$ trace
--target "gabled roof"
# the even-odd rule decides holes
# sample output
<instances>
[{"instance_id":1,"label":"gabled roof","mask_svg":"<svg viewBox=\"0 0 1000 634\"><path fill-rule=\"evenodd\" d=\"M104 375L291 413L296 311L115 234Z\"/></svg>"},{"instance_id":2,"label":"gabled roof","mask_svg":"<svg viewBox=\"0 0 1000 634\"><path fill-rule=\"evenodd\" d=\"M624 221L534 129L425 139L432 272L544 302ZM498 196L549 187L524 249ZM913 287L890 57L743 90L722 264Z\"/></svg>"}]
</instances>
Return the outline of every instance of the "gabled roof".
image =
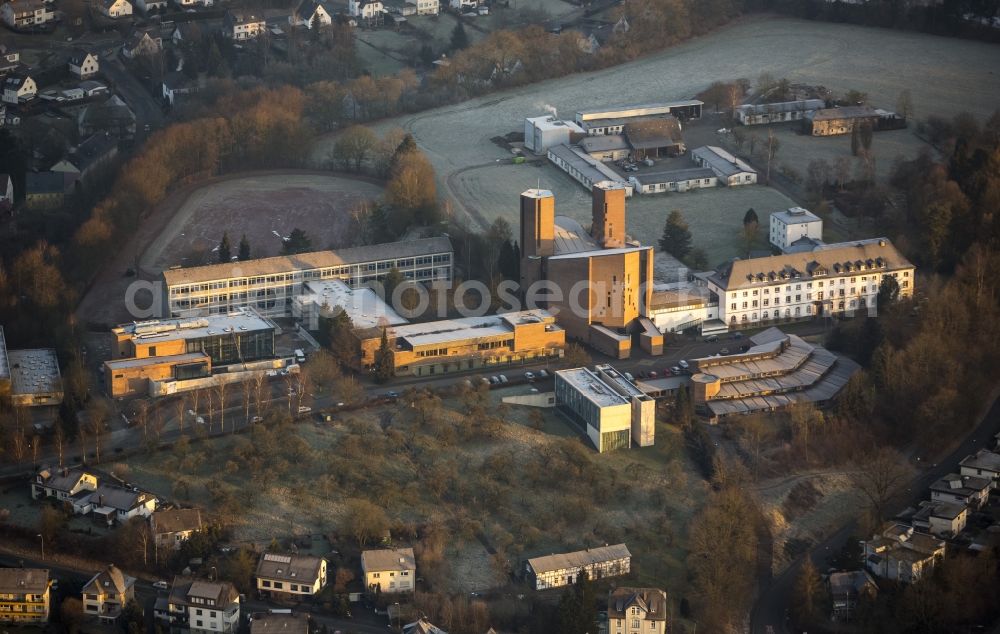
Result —
<instances>
[{"instance_id":1,"label":"gabled roof","mask_svg":"<svg viewBox=\"0 0 1000 634\"><path fill-rule=\"evenodd\" d=\"M18 90L30 79L30 75L19 73L10 73L4 80L4 87L7 88Z\"/></svg>"},{"instance_id":2,"label":"gabled roof","mask_svg":"<svg viewBox=\"0 0 1000 634\"><path fill-rule=\"evenodd\" d=\"M93 577L83 586L82 593L88 594L119 595L125 594L129 588L133 586L135 582L135 578L125 575L120 569L113 565L109 565L108 568L98 573Z\"/></svg>"},{"instance_id":3,"label":"gabled roof","mask_svg":"<svg viewBox=\"0 0 1000 634\"><path fill-rule=\"evenodd\" d=\"M33 13L37 10L45 7L43 0L11 0L8 4L11 8L15 15L19 15L29 13Z\"/></svg>"},{"instance_id":4,"label":"gabled roof","mask_svg":"<svg viewBox=\"0 0 1000 634\"><path fill-rule=\"evenodd\" d=\"M94 56L96 58L93 54L85 50L77 48L73 50L68 60L69 64L76 66L81 66L86 60L88 56Z\"/></svg>"},{"instance_id":5,"label":"gabled roof","mask_svg":"<svg viewBox=\"0 0 1000 634\"><path fill-rule=\"evenodd\" d=\"M624 124L624 134L628 141L629 145L635 149L647 149L682 144L683 138L678 120L671 116L659 118L632 122Z\"/></svg>"},{"instance_id":6,"label":"gabled roof","mask_svg":"<svg viewBox=\"0 0 1000 634\"><path fill-rule=\"evenodd\" d=\"M588 549L569 553L555 554L528 559L533 571L537 574L551 571L578 568L602 562L626 558L630 558L631 554L625 544L618 544L609 546Z\"/></svg>"},{"instance_id":7,"label":"gabled roof","mask_svg":"<svg viewBox=\"0 0 1000 634\"><path fill-rule=\"evenodd\" d=\"M148 493L114 485L104 484L100 484L96 491L91 494L90 501L93 505L108 507L122 511L129 511L148 500L155 497Z\"/></svg>"},{"instance_id":8,"label":"gabled roof","mask_svg":"<svg viewBox=\"0 0 1000 634\"><path fill-rule=\"evenodd\" d=\"M318 557L307 555L264 553L259 561L256 572L257 577L262 578L295 581L310 584L314 584L321 574L322 559Z\"/></svg>"},{"instance_id":9,"label":"gabled roof","mask_svg":"<svg viewBox=\"0 0 1000 634\"><path fill-rule=\"evenodd\" d=\"M58 491L69 492L87 473L79 469L65 470L50 470L46 469L39 472L38 476L42 481L42 485L48 488ZM60 177L60 184L63 182Z\"/></svg>"},{"instance_id":10,"label":"gabled roof","mask_svg":"<svg viewBox=\"0 0 1000 634\"><path fill-rule=\"evenodd\" d=\"M169 510L162 510L154 512L151 517L151 524L155 534L165 534L200 530L202 526L202 521L199 509L171 509Z\"/></svg>"},{"instance_id":11,"label":"gabled roof","mask_svg":"<svg viewBox=\"0 0 1000 634\"><path fill-rule=\"evenodd\" d=\"M307 20L312 18L317 9L322 8L328 14L332 13L326 7L322 1L314 0L302 0L296 9L296 14L299 18Z\"/></svg>"},{"instance_id":12,"label":"gabled roof","mask_svg":"<svg viewBox=\"0 0 1000 634\"><path fill-rule=\"evenodd\" d=\"M49 569L23 568L0 568L0 594L43 594L49 589Z\"/></svg>"},{"instance_id":13,"label":"gabled roof","mask_svg":"<svg viewBox=\"0 0 1000 634\"><path fill-rule=\"evenodd\" d=\"M625 618L629 610L633 606L640 608L646 621L666 621L667 601L666 593L662 590L655 588L642 588L620 587L609 592L608 607L608 618L619 619Z\"/></svg>"},{"instance_id":14,"label":"gabled roof","mask_svg":"<svg viewBox=\"0 0 1000 634\"><path fill-rule=\"evenodd\" d=\"M99 132L89 137L80 144L71 155L71 162L79 171L84 172L96 163L104 159L111 153L117 151L117 138L111 136L105 132Z\"/></svg>"},{"instance_id":15,"label":"gabled roof","mask_svg":"<svg viewBox=\"0 0 1000 634\"><path fill-rule=\"evenodd\" d=\"M253 23L264 22L264 18L255 14L241 11L228 10L225 16L225 22L229 25Z\"/></svg>"},{"instance_id":16,"label":"gabled roof","mask_svg":"<svg viewBox=\"0 0 1000 634\"><path fill-rule=\"evenodd\" d=\"M230 604L239 600L239 594L231 583L227 581L212 582L186 577L174 577L168 602L173 605L192 605L191 598L197 598L211 600L213 606L224 608ZM201 608L209 604L199 604Z\"/></svg>"}]
</instances>

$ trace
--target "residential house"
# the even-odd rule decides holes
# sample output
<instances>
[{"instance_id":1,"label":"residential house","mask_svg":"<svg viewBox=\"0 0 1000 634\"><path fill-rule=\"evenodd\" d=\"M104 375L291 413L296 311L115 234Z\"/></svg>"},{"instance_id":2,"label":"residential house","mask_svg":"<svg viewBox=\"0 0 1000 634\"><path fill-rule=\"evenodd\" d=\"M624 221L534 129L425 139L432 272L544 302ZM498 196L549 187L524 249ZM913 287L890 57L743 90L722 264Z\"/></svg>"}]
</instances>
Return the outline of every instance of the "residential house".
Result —
<instances>
[{"instance_id":1,"label":"residential house","mask_svg":"<svg viewBox=\"0 0 1000 634\"><path fill-rule=\"evenodd\" d=\"M195 533L201 531L203 526L200 511L196 509L172 509L156 511L150 515L150 525L156 548L170 548L176 550Z\"/></svg>"},{"instance_id":2,"label":"residential house","mask_svg":"<svg viewBox=\"0 0 1000 634\"><path fill-rule=\"evenodd\" d=\"M174 577L168 600L166 618L169 622L171 634L188 634L231 633L239 630L240 618L240 596L232 584L225 581L215 582L183 577Z\"/></svg>"},{"instance_id":3,"label":"residential house","mask_svg":"<svg viewBox=\"0 0 1000 634\"><path fill-rule=\"evenodd\" d=\"M83 612L85 616L97 616L102 623L114 623L121 614L125 605L134 598L134 590L135 578L129 576L113 565L109 565L106 569L98 573L85 584L82 589L83 605Z\"/></svg>"},{"instance_id":4,"label":"residential house","mask_svg":"<svg viewBox=\"0 0 1000 634\"><path fill-rule=\"evenodd\" d=\"M155 11L161 11L166 9L168 3L167 0L135 0L135 6L142 11L147 13Z\"/></svg>"},{"instance_id":5,"label":"residential house","mask_svg":"<svg viewBox=\"0 0 1000 634\"><path fill-rule=\"evenodd\" d=\"M108 87L104 84L100 82L92 80L81 81L78 87L84 93L85 98L93 97L104 94L108 94Z\"/></svg>"},{"instance_id":6,"label":"residential house","mask_svg":"<svg viewBox=\"0 0 1000 634\"><path fill-rule=\"evenodd\" d=\"M48 569L22 568L0 568L0 623L19 624L40 624L48 621L50 608L50 584Z\"/></svg>"},{"instance_id":7,"label":"residential house","mask_svg":"<svg viewBox=\"0 0 1000 634\"><path fill-rule=\"evenodd\" d=\"M20 61L19 52L6 44L0 44L0 78L15 70L20 66Z\"/></svg>"},{"instance_id":8,"label":"residential house","mask_svg":"<svg viewBox=\"0 0 1000 634\"><path fill-rule=\"evenodd\" d=\"M475 9L478 5L478 0L450 0L449 5L451 8L457 11L462 12L466 10Z\"/></svg>"},{"instance_id":9,"label":"residential house","mask_svg":"<svg viewBox=\"0 0 1000 634\"><path fill-rule=\"evenodd\" d=\"M951 538L956 536L964 530L968 519L969 509L965 504L939 501L921 502L921 507L911 516L911 524L915 528L943 538Z\"/></svg>"},{"instance_id":10,"label":"residential house","mask_svg":"<svg viewBox=\"0 0 1000 634\"><path fill-rule=\"evenodd\" d=\"M964 476L973 476L986 478L991 481L991 488L996 489L1000 483L1000 453L991 451L984 449L980 449L976 454L968 456L960 461L960 474Z\"/></svg>"},{"instance_id":11,"label":"residential house","mask_svg":"<svg viewBox=\"0 0 1000 634\"><path fill-rule=\"evenodd\" d=\"M18 73L11 73L4 79L2 101L7 104L16 105L27 102L35 98L37 94L37 87L35 81L29 75Z\"/></svg>"},{"instance_id":12,"label":"residential house","mask_svg":"<svg viewBox=\"0 0 1000 634\"><path fill-rule=\"evenodd\" d=\"M179 8L184 10L198 7L207 8L214 6L214 0L173 0L174 4Z\"/></svg>"},{"instance_id":13,"label":"residential house","mask_svg":"<svg viewBox=\"0 0 1000 634\"><path fill-rule=\"evenodd\" d=\"M98 132L84 140L68 157L69 162L77 169L80 181L84 184L105 167L111 164L118 155L118 139L107 132Z\"/></svg>"},{"instance_id":14,"label":"residential house","mask_svg":"<svg viewBox=\"0 0 1000 634\"><path fill-rule=\"evenodd\" d=\"M134 113L124 101L117 95L113 95L103 103L93 103L80 110L77 116L79 133L84 138L99 132L108 132L122 140L133 139L136 131L136 118Z\"/></svg>"},{"instance_id":15,"label":"residential house","mask_svg":"<svg viewBox=\"0 0 1000 634\"><path fill-rule=\"evenodd\" d=\"M392 593L411 592L415 589L416 566L413 548L369 550L362 552L361 561L366 590L370 592Z\"/></svg>"},{"instance_id":16,"label":"residential house","mask_svg":"<svg viewBox=\"0 0 1000 634\"><path fill-rule=\"evenodd\" d=\"M133 12L133 7L129 0L100 0L97 5L98 11L107 17L114 19L131 16Z\"/></svg>"},{"instance_id":17,"label":"residential house","mask_svg":"<svg viewBox=\"0 0 1000 634\"><path fill-rule=\"evenodd\" d=\"M968 507L973 510L981 508L988 501L991 484L989 478L956 474L946 475L933 483L930 487L932 501L950 502L957 503Z\"/></svg>"},{"instance_id":18,"label":"residential house","mask_svg":"<svg viewBox=\"0 0 1000 634\"><path fill-rule=\"evenodd\" d=\"M256 586L261 596L282 595L287 598L299 598L317 595L327 584L327 563L325 559L308 555L265 553L259 561L256 573Z\"/></svg>"},{"instance_id":19,"label":"residential house","mask_svg":"<svg viewBox=\"0 0 1000 634\"><path fill-rule=\"evenodd\" d=\"M66 189L66 180L63 173L48 171L44 172L27 172L25 178L25 207L30 210L38 210L55 209L61 207L65 201Z\"/></svg>"},{"instance_id":20,"label":"residential house","mask_svg":"<svg viewBox=\"0 0 1000 634\"><path fill-rule=\"evenodd\" d=\"M408 0L384 0L383 4L386 12L405 17L416 15L417 11L417 6L415 3Z\"/></svg>"},{"instance_id":21,"label":"residential house","mask_svg":"<svg viewBox=\"0 0 1000 634\"><path fill-rule=\"evenodd\" d=\"M156 508L158 500L154 495L134 488L130 488L109 484L100 484L95 491L86 496L81 496L74 500L73 505L75 514L88 514L93 513L97 518L106 522L109 526L116 522L123 523L134 517L149 517Z\"/></svg>"},{"instance_id":22,"label":"residential house","mask_svg":"<svg viewBox=\"0 0 1000 634\"><path fill-rule=\"evenodd\" d=\"M439 0L417 0L416 4L417 8L416 13L418 15L438 15L440 11L440 4Z\"/></svg>"},{"instance_id":23,"label":"residential house","mask_svg":"<svg viewBox=\"0 0 1000 634\"><path fill-rule=\"evenodd\" d=\"M314 26L320 27L329 26L332 22L331 15L322 1L316 0L302 0L298 6L288 19L290 26L303 27L310 29Z\"/></svg>"},{"instance_id":24,"label":"residential house","mask_svg":"<svg viewBox=\"0 0 1000 634\"><path fill-rule=\"evenodd\" d=\"M864 543L865 568L878 577L905 583L915 582L931 572L939 560L945 557L945 542L939 538L926 534L915 532L913 527L900 524L895 524Z\"/></svg>"},{"instance_id":25,"label":"residential house","mask_svg":"<svg viewBox=\"0 0 1000 634\"><path fill-rule=\"evenodd\" d=\"M402 630L403 634L448 634L447 632L427 621L425 617L421 617L420 620L404 625Z\"/></svg>"},{"instance_id":26,"label":"residential house","mask_svg":"<svg viewBox=\"0 0 1000 634\"><path fill-rule=\"evenodd\" d=\"M144 55L154 55L158 53L162 50L162 40L157 31L149 30L134 30L126 39L122 47L122 52L125 57L129 59L135 59Z\"/></svg>"},{"instance_id":27,"label":"residential house","mask_svg":"<svg viewBox=\"0 0 1000 634\"><path fill-rule=\"evenodd\" d=\"M308 615L299 613L262 613L254 616L250 625L250 634L309 634L309 620Z\"/></svg>"},{"instance_id":28,"label":"residential house","mask_svg":"<svg viewBox=\"0 0 1000 634\"><path fill-rule=\"evenodd\" d=\"M239 41L254 39L266 32L266 23L263 17L255 14L239 11L228 10L225 15L223 22L223 34L232 40Z\"/></svg>"},{"instance_id":29,"label":"residential house","mask_svg":"<svg viewBox=\"0 0 1000 634\"><path fill-rule=\"evenodd\" d=\"M202 30L196 22L186 22L176 24L171 34L171 40L175 45L183 43L194 44L201 42L204 38Z\"/></svg>"},{"instance_id":30,"label":"residential house","mask_svg":"<svg viewBox=\"0 0 1000 634\"><path fill-rule=\"evenodd\" d=\"M831 574L828 581L832 604L831 620L838 622L850 621L855 613L860 602L867 599L872 599L877 596L878 588L876 582L868 572L863 570L845 572L836 572Z\"/></svg>"},{"instance_id":31,"label":"residential house","mask_svg":"<svg viewBox=\"0 0 1000 634\"><path fill-rule=\"evenodd\" d=\"M608 617L607 634L665 634L667 618L667 597L665 591L655 588L642 588L621 587L610 590L607 609Z\"/></svg>"},{"instance_id":32,"label":"residential house","mask_svg":"<svg viewBox=\"0 0 1000 634\"><path fill-rule=\"evenodd\" d=\"M383 21L384 5L380 0L349 0L348 5L348 9L349 15L363 21L370 26L380 25Z\"/></svg>"},{"instance_id":33,"label":"residential house","mask_svg":"<svg viewBox=\"0 0 1000 634\"><path fill-rule=\"evenodd\" d=\"M0 18L8 27L18 30L27 30L44 25L54 20L55 14L43 0L10 0L0 8Z\"/></svg>"},{"instance_id":34,"label":"residential house","mask_svg":"<svg viewBox=\"0 0 1000 634\"><path fill-rule=\"evenodd\" d=\"M98 486L98 480L97 476L78 469L63 468L59 469L51 469L45 468L38 472L31 484L31 495L34 500L53 497L61 501L68 501L81 492L94 492Z\"/></svg>"},{"instance_id":35,"label":"residential house","mask_svg":"<svg viewBox=\"0 0 1000 634\"><path fill-rule=\"evenodd\" d=\"M181 96L197 92L199 87L197 81L190 78L180 72L171 72L166 75L162 83L162 95L164 100L172 106L174 105Z\"/></svg>"},{"instance_id":36,"label":"residential house","mask_svg":"<svg viewBox=\"0 0 1000 634\"><path fill-rule=\"evenodd\" d=\"M99 59L97 55L81 49L75 49L68 60L68 65L69 71L80 79L87 79L97 74L99 67Z\"/></svg>"},{"instance_id":37,"label":"residential house","mask_svg":"<svg viewBox=\"0 0 1000 634\"><path fill-rule=\"evenodd\" d=\"M14 192L12 179L9 174L0 173L0 212L9 211L13 208L14 200Z\"/></svg>"},{"instance_id":38,"label":"residential house","mask_svg":"<svg viewBox=\"0 0 1000 634\"><path fill-rule=\"evenodd\" d=\"M525 575L531 585L537 590L561 587L573 585L581 574L586 573L591 580L624 575L630 572L631 555L625 543L567 553L555 554L528 559L525 563Z\"/></svg>"},{"instance_id":39,"label":"residential house","mask_svg":"<svg viewBox=\"0 0 1000 634\"><path fill-rule=\"evenodd\" d=\"M811 212L801 207L793 207L786 210L771 213L769 219L769 243L785 252L796 247L796 241L806 238L813 242L821 242L823 235L823 220Z\"/></svg>"}]
</instances>

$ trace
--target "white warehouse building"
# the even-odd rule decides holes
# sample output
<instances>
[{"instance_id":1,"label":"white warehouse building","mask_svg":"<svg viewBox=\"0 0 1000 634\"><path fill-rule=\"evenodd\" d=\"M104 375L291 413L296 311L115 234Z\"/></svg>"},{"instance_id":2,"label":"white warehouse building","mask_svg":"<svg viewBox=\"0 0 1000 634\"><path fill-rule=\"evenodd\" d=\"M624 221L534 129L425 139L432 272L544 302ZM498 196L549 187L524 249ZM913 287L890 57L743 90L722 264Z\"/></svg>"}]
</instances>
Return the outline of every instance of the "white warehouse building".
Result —
<instances>
[{"instance_id":1,"label":"white warehouse building","mask_svg":"<svg viewBox=\"0 0 1000 634\"><path fill-rule=\"evenodd\" d=\"M585 132L579 125L572 121L562 121L551 115L525 118L524 123L524 148L540 155L545 153L549 148L558 145L570 145L572 141L571 136L575 133L582 136Z\"/></svg>"}]
</instances>

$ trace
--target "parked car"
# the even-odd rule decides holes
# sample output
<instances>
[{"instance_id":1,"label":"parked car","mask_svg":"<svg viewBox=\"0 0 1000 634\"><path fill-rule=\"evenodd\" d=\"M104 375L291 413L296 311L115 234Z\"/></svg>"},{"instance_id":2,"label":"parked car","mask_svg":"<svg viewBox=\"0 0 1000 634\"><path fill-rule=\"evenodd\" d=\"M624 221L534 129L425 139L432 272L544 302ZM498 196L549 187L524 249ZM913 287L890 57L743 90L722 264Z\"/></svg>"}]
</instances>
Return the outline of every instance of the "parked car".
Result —
<instances>
[{"instance_id":1,"label":"parked car","mask_svg":"<svg viewBox=\"0 0 1000 634\"><path fill-rule=\"evenodd\" d=\"M204 417L198 416L195 418L195 422L198 424L204 425L205 423Z\"/></svg>"},{"instance_id":2,"label":"parked car","mask_svg":"<svg viewBox=\"0 0 1000 634\"><path fill-rule=\"evenodd\" d=\"M504 375L502 374L498 376L498 377L501 383L501 384L505 384L509 382L508 378Z\"/></svg>"},{"instance_id":3,"label":"parked car","mask_svg":"<svg viewBox=\"0 0 1000 634\"><path fill-rule=\"evenodd\" d=\"M304 351L301 349L295 349L294 354L295 358L298 363L304 363L306 359Z\"/></svg>"},{"instance_id":4,"label":"parked car","mask_svg":"<svg viewBox=\"0 0 1000 634\"><path fill-rule=\"evenodd\" d=\"M251 423L261 423L264 419L260 416L253 416L250 420Z\"/></svg>"},{"instance_id":5,"label":"parked car","mask_svg":"<svg viewBox=\"0 0 1000 634\"><path fill-rule=\"evenodd\" d=\"M481 382L486 385L490 385L490 379L487 377L484 376L480 378L480 380Z\"/></svg>"},{"instance_id":6,"label":"parked car","mask_svg":"<svg viewBox=\"0 0 1000 634\"><path fill-rule=\"evenodd\" d=\"M535 376L533 372L529 371L526 371L524 375L525 379L529 381L529 382L534 380Z\"/></svg>"},{"instance_id":7,"label":"parked car","mask_svg":"<svg viewBox=\"0 0 1000 634\"><path fill-rule=\"evenodd\" d=\"M718 335L710 335L703 340L706 342L717 342L719 339Z\"/></svg>"},{"instance_id":8,"label":"parked car","mask_svg":"<svg viewBox=\"0 0 1000 634\"><path fill-rule=\"evenodd\" d=\"M635 381L635 377L630 373L629 372L625 372L624 374L625 378L629 380L630 381Z\"/></svg>"},{"instance_id":9,"label":"parked car","mask_svg":"<svg viewBox=\"0 0 1000 634\"><path fill-rule=\"evenodd\" d=\"M682 374L682 369L678 366L674 366L670 368L671 375L672 374L676 376Z\"/></svg>"},{"instance_id":10,"label":"parked car","mask_svg":"<svg viewBox=\"0 0 1000 634\"><path fill-rule=\"evenodd\" d=\"M297 410L299 414L303 414L308 413L312 411L312 408L309 406L298 406Z\"/></svg>"},{"instance_id":11,"label":"parked car","mask_svg":"<svg viewBox=\"0 0 1000 634\"><path fill-rule=\"evenodd\" d=\"M162 590L168 590L169 586L168 582L164 580L160 580L153 583L152 586L157 589Z\"/></svg>"},{"instance_id":12,"label":"parked car","mask_svg":"<svg viewBox=\"0 0 1000 634\"><path fill-rule=\"evenodd\" d=\"M399 397L399 393L395 391L390 391L386 393L386 397L392 399L396 399Z\"/></svg>"},{"instance_id":13,"label":"parked car","mask_svg":"<svg viewBox=\"0 0 1000 634\"><path fill-rule=\"evenodd\" d=\"M653 379L657 378L658 375L656 371L649 371L648 376L649 378Z\"/></svg>"},{"instance_id":14,"label":"parked car","mask_svg":"<svg viewBox=\"0 0 1000 634\"><path fill-rule=\"evenodd\" d=\"M541 369L539 372L539 376L542 378L548 378L549 376L549 372L545 369Z\"/></svg>"},{"instance_id":15,"label":"parked car","mask_svg":"<svg viewBox=\"0 0 1000 634\"><path fill-rule=\"evenodd\" d=\"M733 335L733 340L739 340L743 338L743 334L738 332Z\"/></svg>"},{"instance_id":16,"label":"parked car","mask_svg":"<svg viewBox=\"0 0 1000 634\"><path fill-rule=\"evenodd\" d=\"M727 348L722 348L719 353L719 354L723 355L727 355L730 354L729 349Z\"/></svg>"},{"instance_id":17,"label":"parked car","mask_svg":"<svg viewBox=\"0 0 1000 634\"><path fill-rule=\"evenodd\" d=\"M489 380L490 384L495 385L499 384L500 382L499 378L498 377L494 375L489 378Z\"/></svg>"},{"instance_id":18,"label":"parked car","mask_svg":"<svg viewBox=\"0 0 1000 634\"><path fill-rule=\"evenodd\" d=\"M689 369L689 363L685 360L680 360L678 363L679 367L685 370Z\"/></svg>"}]
</instances>

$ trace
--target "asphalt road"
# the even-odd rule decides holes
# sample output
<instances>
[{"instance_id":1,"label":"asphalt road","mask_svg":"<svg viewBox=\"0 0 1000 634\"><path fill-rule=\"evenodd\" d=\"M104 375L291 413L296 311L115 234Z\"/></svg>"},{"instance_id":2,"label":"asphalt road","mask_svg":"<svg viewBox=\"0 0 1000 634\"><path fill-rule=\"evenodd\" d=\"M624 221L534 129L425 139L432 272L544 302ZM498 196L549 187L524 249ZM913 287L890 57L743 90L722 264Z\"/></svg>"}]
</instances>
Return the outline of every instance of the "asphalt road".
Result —
<instances>
[{"instance_id":1,"label":"asphalt road","mask_svg":"<svg viewBox=\"0 0 1000 634\"><path fill-rule=\"evenodd\" d=\"M858 535L857 521L850 521L793 563L787 570L772 580L761 592L751 612L751 634L785 634L793 632L787 622L794 584L805 556L811 557L818 570L826 570L828 558L836 556L850 537ZM997 398L979 424L958 447L934 466L922 471L891 499L887 507L893 515L928 498L928 486L944 475L957 471L959 461L982 448L990 448L996 435L1000 429L1000 398Z\"/></svg>"},{"instance_id":2,"label":"asphalt road","mask_svg":"<svg viewBox=\"0 0 1000 634\"><path fill-rule=\"evenodd\" d=\"M160 102L146 89L138 79L125 69L121 61L117 56L118 47L112 55L101 55L101 72L114 83L116 91L130 107L136 116L136 127L135 142L136 146L141 145L145 140L148 134L145 129L148 125L152 131L162 126L165 118Z\"/></svg>"}]
</instances>

